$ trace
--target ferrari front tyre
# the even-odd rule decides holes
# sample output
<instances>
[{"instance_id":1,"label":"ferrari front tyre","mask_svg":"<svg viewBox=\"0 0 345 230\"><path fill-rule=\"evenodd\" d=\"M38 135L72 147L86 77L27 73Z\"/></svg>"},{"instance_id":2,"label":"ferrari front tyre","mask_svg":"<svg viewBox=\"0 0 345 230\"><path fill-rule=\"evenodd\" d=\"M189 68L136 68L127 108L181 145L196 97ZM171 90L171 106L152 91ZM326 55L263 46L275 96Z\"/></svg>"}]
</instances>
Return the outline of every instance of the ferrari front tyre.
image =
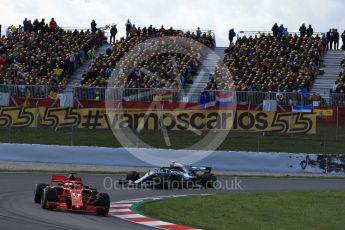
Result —
<instances>
[{"instance_id":1,"label":"ferrari front tyre","mask_svg":"<svg viewBox=\"0 0 345 230\"><path fill-rule=\"evenodd\" d=\"M102 215L104 216L108 214L110 207L110 199L108 194L104 193L99 193L97 196L97 200L96 204L101 207L99 207L96 213L98 215Z\"/></svg>"},{"instance_id":2,"label":"ferrari front tyre","mask_svg":"<svg viewBox=\"0 0 345 230\"><path fill-rule=\"evenodd\" d=\"M44 188L45 188L50 185L46 184L43 184L43 183L41 184L36 184L35 188L34 201L35 203L39 203L41 202L41 198Z\"/></svg>"},{"instance_id":3,"label":"ferrari front tyre","mask_svg":"<svg viewBox=\"0 0 345 230\"><path fill-rule=\"evenodd\" d=\"M140 178L140 174L136 171L132 171L128 172L128 173L126 177L126 180L129 181L129 180L134 182L135 181L139 179Z\"/></svg>"},{"instance_id":4,"label":"ferrari front tyre","mask_svg":"<svg viewBox=\"0 0 345 230\"><path fill-rule=\"evenodd\" d=\"M47 206L47 202L57 202L57 193L55 189L48 187L46 187L43 191L43 193L41 197L41 205L43 209L48 209L52 210L54 208L51 206Z\"/></svg>"}]
</instances>

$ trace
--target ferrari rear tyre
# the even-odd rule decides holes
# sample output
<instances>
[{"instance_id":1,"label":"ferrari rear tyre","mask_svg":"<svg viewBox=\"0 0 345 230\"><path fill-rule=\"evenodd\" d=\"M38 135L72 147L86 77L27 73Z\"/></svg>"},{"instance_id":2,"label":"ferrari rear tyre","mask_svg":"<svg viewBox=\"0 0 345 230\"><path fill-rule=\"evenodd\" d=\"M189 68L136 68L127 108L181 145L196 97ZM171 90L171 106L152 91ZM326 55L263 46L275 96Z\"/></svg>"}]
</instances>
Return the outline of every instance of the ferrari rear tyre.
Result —
<instances>
[{"instance_id":1,"label":"ferrari rear tyre","mask_svg":"<svg viewBox=\"0 0 345 230\"><path fill-rule=\"evenodd\" d=\"M96 213L98 215L102 215L104 216L108 214L110 207L110 199L108 194L104 193L99 193L97 196L97 200L96 204L100 206L102 206L102 208L99 208Z\"/></svg>"},{"instance_id":2,"label":"ferrari rear tyre","mask_svg":"<svg viewBox=\"0 0 345 230\"><path fill-rule=\"evenodd\" d=\"M34 198L34 202L36 203L40 203L41 201L41 197L43 193L44 188L45 188L50 185L46 184L43 184L43 183L41 184L36 184Z\"/></svg>"}]
</instances>

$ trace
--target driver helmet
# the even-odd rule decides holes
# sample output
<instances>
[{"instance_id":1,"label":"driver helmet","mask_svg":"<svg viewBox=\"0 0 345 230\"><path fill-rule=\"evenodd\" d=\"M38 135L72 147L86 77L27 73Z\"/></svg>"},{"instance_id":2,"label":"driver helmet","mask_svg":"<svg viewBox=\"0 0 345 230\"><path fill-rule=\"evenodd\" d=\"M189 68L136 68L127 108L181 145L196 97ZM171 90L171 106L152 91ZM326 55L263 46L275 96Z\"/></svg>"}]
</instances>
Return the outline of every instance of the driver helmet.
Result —
<instances>
[{"instance_id":1,"label":"driver helmet","mask_svg":"<svg viewBox=\"0 0 345 230\"><path fill-rule=\"evenodd\" d=\"M170 167L174 167L176 163L175 161L171 161L170 166Z\"/></svg>"}]
</instances>

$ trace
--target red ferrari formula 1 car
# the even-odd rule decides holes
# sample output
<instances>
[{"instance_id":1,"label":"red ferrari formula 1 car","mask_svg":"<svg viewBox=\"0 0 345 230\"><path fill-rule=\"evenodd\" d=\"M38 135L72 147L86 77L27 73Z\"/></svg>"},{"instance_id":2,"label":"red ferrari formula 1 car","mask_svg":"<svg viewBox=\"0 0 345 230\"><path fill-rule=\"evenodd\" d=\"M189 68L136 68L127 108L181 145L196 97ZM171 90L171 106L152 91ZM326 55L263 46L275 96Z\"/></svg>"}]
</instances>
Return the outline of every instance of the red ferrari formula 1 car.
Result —
<instances>
[{"instance_id":1,"label":"red ferrari formula 1 car","mask_svg":"<svg viewBox=\"0 0 345 230\"><path fill-rule=\"evenodd\" d=\"M53 175L51 179L51 184L36 184L35 194L34 199L35 203L40 203L43 209L48 209L52 210L57 209L61 209L79 212L84 212L95 213L98 215L107 215L109 211L110 206L110 202L109 195L105 193L98 193L96 189L84 185L81 178L77 176L72 172L69 176L65 176Z\"/></svg>"}]
</instances>

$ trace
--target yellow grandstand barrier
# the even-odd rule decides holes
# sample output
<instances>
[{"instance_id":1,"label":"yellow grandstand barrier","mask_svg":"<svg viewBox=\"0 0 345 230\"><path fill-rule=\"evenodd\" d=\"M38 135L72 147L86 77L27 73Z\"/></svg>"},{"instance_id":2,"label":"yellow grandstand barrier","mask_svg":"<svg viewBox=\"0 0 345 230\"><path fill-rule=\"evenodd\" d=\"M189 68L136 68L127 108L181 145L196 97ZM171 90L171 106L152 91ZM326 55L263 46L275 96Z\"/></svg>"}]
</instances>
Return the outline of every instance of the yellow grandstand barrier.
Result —
<instances>
[{"instance_id":1,"label":"yellow grandstand barrier","mask_svg":"<svg viewBox=\"0 0 345 230\"><path fill-rule=\"evenodd\" d=\"M333 109L315 109L314 107L313 111L316 115L318 117L332 117L333 115Z\"/></svg>"},{"instance_id":2,"label":"yellow grandstand barrier","mask_svg":"<svg viewBox=\"0 0 345 230\"><path fill-rule=\"evenodd\" d=\"M103 108L53 108L39 107L39 109L33 108L28 108L4 107L0 109L0 127L34 127L37 125L49 127L57 129L71 127L87 129L124 129L129 128L135 130L161 130L163 125L166 130L179 130L181 131L194 129L197 130L229 130L251 132L301 133L316 134L316 113L273 112L247 111L209 110L130 110L122 111L114 109L109 111ZM34 117L40 117L39 122L34 122Z\"/></svg>"},{"instance_id":3,"label":"yellow grandstand barrier","mask_svg":"<svg viewBox=\"0 0 345 230\"><path fill-rule=\"evenodd\" d=\"M171 91L166 91L168 92L164 92L156 93L153 97L153 101L172 101L173 99L173 95Z\"/></svg>"}]
</instances>

